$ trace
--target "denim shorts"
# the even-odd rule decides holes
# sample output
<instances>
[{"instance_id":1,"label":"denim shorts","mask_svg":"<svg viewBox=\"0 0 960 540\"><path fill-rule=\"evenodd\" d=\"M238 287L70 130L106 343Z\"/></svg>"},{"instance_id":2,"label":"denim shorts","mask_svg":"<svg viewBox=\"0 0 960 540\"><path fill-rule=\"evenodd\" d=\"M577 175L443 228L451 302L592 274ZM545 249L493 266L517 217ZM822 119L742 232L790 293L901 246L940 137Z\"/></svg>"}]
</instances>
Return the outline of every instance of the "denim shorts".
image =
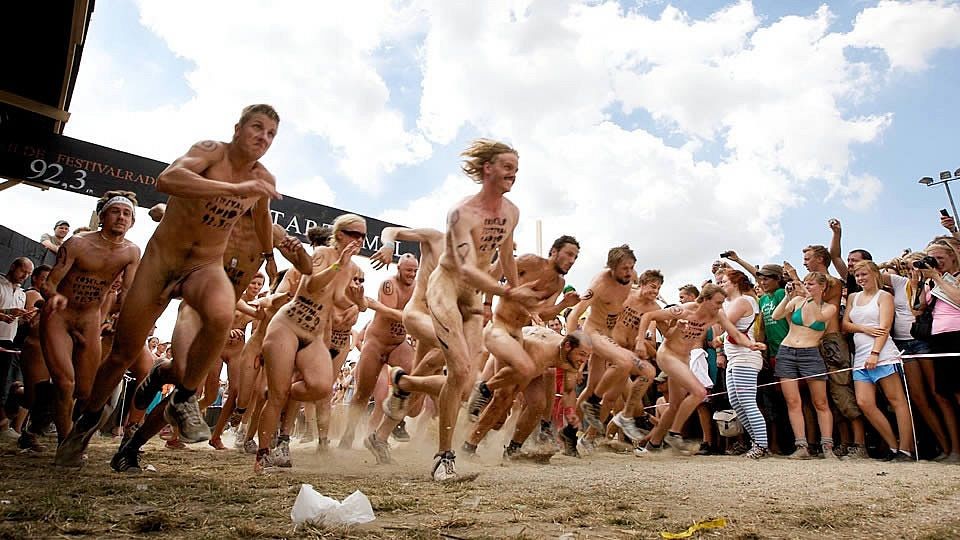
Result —
<instances>
[{"instance_id":1,"label":"denim shorts","mask_svg":"<svg viewBox=\"0 0 960 540\"><path fill-rule=\"evenodd\" d=\"M912 355L923 354L927 354L932 351L928 342L915 339L898 340L894 339L894 342L897 348L901 350L903 354Z\"/></svg>"},{"instance_id":2,"label":"denim shorts","mask_svg":"<svg viewBox=\"0 0 960 540\"><path fill-rule=\"evenodd\" d=\"M810 377L815 380L826 380L826 366L818 347L797 348L781 345L777 357L774 373L775 377L788 379L804 377Z\"/></svg>"},{"instance_id":3,"label":"denim shorts","mask_svg":"<svg viewBox=\"0 0 960 540\"><path fill-rule=\"evenodd\" d=\"M869 369L864 368L853 370L853 382L867 382L876 385L880 380L898 372L898 364L888 364Z\"/></svg>"}]
</instances>

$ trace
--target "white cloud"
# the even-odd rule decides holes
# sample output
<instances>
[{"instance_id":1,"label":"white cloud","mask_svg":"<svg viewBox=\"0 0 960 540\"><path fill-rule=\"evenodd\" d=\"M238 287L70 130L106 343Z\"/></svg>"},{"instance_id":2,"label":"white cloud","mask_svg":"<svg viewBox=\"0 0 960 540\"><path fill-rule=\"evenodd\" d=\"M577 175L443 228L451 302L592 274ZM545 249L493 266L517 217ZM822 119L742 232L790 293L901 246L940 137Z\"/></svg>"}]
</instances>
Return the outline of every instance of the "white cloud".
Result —
<instances>
[{"instance_id":1,"label":"white cloud","mask_svg":"<svg viewBox=\"0 0 960 540\"><path fill-rule=\"evenodd\" d=\"M884 0L874 7L865 9L857 15L853 30L846 36L849 44L856 47L875 47L883 50L889 60L891 69L899 68L908 71L917 71L925 68L931 55L941 49L960 46L960 5L941 1L909 1L905 2Z\"/></svg>"}]
</instances>

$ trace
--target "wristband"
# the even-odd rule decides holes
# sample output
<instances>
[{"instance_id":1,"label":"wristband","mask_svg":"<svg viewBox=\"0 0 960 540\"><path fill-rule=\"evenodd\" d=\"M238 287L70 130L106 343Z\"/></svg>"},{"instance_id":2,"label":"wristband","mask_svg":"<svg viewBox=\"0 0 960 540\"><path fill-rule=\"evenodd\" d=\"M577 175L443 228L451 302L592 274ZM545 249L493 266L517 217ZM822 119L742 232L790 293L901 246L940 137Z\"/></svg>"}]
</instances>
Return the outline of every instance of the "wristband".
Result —
<instances>
[{"instance_id":1,"label":"wristband","mask_svg":"<svg viewBox=\"0 0 960 540\"><path fill-rule=\"evenodd\" d=\"M335 271L339 271L340 269L340 264L337 262L335 262L331 264L329 268L334 270Z\"/></svg>"},{"instance_id":2,"label":"wristband","mask_svg":"<svg viewBox=\"0 0 960 540\"><path fill-rule=\"evenodd\" d=\"M870 355L874 355L879 356L880 352L878 351L871 351Z\"/></svg>"},{"instance_id":3,"label":"wristband","mask_svg":"<svg viewBox=\"0 0 960 540\"><path fill-rule=\"evenodd\" d=\"M272 251L266 251L261 253L261 256L265 259L269 260L270 259L274 259L274 255Z\"/></svg>"},{"instance_id":4,"label":"wristband","mask_svg":"<svg viewBox=\"0 0 960 540\"><path fill-rule=\"evenodd\" d=\"M384 241L386 240L382 241L383 245L385 248L389 246L390 249L395 251L396 246L396 242L394 241Z\"/></svg>"}]
</instances>

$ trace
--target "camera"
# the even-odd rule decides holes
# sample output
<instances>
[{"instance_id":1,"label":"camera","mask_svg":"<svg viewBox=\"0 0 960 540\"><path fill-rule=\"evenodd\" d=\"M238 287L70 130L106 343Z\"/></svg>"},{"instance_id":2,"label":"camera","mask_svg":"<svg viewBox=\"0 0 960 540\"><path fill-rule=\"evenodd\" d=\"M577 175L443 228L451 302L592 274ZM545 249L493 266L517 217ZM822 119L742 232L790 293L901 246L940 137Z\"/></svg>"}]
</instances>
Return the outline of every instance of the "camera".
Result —
<instances>
[{"instance_id":1,"label":"camera","mask_svg":"<svg viewBox=\"0 0 960 540\"><path fill-rule=\"evenodd\" d=\"M725 251L720 254L721 259L722 258L728 258L734 253L731 251Z\"/></svg>"},{"instance_id":2,"label":"camera","mask_svg":"<svg viewBox=\"0 0 960 540\"><path fill-rule=\"evenodd\" d=\"M938 261L934 257L927 255L921 259L912 263L914 268L919 269L937 269L939 265Z\"/></svg>"}]
</instances>

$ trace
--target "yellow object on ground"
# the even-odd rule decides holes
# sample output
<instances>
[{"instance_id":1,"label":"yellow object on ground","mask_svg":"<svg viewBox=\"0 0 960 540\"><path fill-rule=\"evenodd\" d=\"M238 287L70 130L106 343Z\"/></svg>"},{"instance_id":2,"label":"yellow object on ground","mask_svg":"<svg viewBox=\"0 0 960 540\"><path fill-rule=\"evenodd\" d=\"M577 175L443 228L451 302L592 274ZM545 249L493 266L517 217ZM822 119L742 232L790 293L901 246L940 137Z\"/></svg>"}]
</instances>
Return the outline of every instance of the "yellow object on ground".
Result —
<instances>
[{"instance_id":1,"label":"yellow object on ground","mask_svg":"<svg viewBox=\"0 0 960 540\"><path fill-rule=\"evenodd\" d=\"M684 531L676 533L664 532L659 532L662 539L677 539L690 538L697 530L724 528L727 524L727 520L722 517L714 519L695 522L694 524Z\"/></svg>"}]
</instances>

